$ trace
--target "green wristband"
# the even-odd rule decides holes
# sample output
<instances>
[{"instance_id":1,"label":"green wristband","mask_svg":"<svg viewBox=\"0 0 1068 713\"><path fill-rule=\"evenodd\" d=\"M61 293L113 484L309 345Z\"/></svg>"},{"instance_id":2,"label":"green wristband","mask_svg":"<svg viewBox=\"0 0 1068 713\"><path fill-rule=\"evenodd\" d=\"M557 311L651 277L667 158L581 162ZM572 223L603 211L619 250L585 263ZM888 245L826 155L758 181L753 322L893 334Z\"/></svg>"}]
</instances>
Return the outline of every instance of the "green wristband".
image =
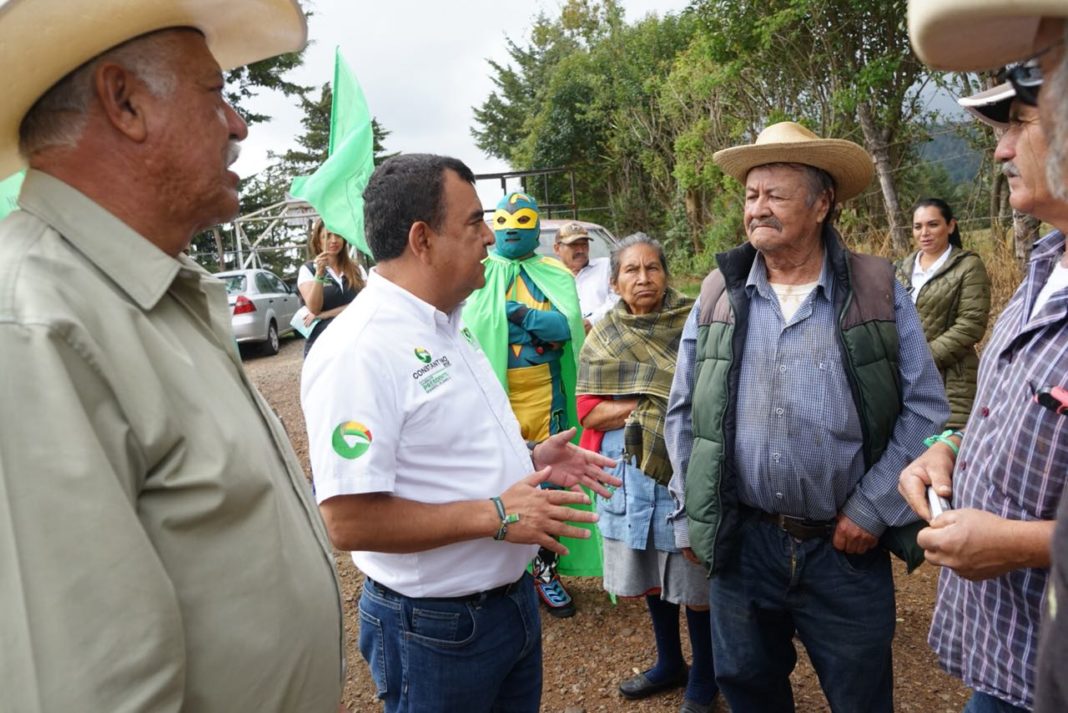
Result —
<instances>
[{"instance_id":1,"label":"green wristband","mask_svg":"<svg viewBox=\"0 0 1068 713\"><path fill-rule=\"evenodd\" d=\"M508 525L518 521L519 517L516 512L510 515L506 514L506 510L500 497L491 497L490 499L495 506L500 522L499 528L494 536L494 540L504 540L507 534Z\"/></svg>"},{"instance_id":2,"label":"green wristband","mask_svg":"<svg viewBox=\"0 0 1068 713\"><path fill-rule=\"evenodd\" d=\"M924 445L929 448L936 443L942 443L948 446L953 452L956 457L959 453L959 447L955 442L951 440L951 436L957 436L963 439L963 432L956 430L948 429L939 434L933 435L927 438L923 441Z\"/></svg>"}]
</instances>

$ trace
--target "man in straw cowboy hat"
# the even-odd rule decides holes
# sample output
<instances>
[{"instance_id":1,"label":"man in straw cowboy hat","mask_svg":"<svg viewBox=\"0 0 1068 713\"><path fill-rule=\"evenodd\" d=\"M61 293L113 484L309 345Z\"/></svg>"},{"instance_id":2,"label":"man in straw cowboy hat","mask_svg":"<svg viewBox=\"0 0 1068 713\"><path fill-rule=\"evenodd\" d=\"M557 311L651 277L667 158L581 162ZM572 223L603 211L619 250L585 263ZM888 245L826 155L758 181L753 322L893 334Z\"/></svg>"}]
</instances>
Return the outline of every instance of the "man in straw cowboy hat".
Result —
<instances>
[{"instance_id":1,"label":"man in straw cowboy hat","mask_svg":"<svg viewBox=\"0 0 1068 713\"><path fill-rule=\"evenodd\" d=\"M895 280L889 261L848 251L831 223L837 204L861 193L874 172L869 154L851 141L822 139L798 124L786 122L766 127L754 144L716 152L714 162L745 186L744 223L749 243L717 255L718 268L706 278L683 334L667 419L667 436L675 473L671 486L677 498L676 540L707 565L711 578L712 631L717 681L734 713L793 711L789 675L795 663L794 634L804 643L833 711L869 713L892 710L891 644L895 623L894 592L888 555L880 545L916 518L896 491L897 474L950 412L912 302Z\"/></svg>"},{"instance_id":2,"label":"man in straw cowboy hat","mask_svg":"<svg viewBox=\"0 0 1068 713\"><path fill-rule=\"evenodd\" d=\"M978 118L1002 132L995 155L1008 177L1012 207L1050 223L1056 230L1034 244L1023 281L997 320L980 360L979 391L966 429L949 444L937 444L901 474L900 489L919 514L929 517L923 494L929 484L953 501L954 510L931 521L932 528L918 535L931 561L944 566L929 639L943 666L975 690L969 711L1068 711L1068 617L1064 614L1068 588L1068 500L1062 496L1068 471L1068 434L1051 386L1065 387L1068 376L1068 268L1064 232L1068 227L1068 62L1064 47L1068 4L1058 0L917 2L910 2L910 29L916 53L937 69L979 70L1024 60L1006 71L1006 83L959 102ZM967 38L967 42L939 42L947 34Z\"/></svg>"},{"instance_id":3,"label":"man in straw cowboy hat","mask_svg":"<svg viewBox=\"0 0 1068 713\"><path fill-rule=\"evenodd\" d=\"M224 68L299 49L306 42L306 19L293 0L10 0L0 7L0 66L7 68L0 120L0 174L29 164L17 210L0 223L0 507L0 685L6 711L338 711L343 676L341 603L330 546L305 478L280 422L244 374L232 336L223 286L181 253L196 232L237 214L237 176L227 169L248 127L222 97Z\"/></svg>"}]
</instances>

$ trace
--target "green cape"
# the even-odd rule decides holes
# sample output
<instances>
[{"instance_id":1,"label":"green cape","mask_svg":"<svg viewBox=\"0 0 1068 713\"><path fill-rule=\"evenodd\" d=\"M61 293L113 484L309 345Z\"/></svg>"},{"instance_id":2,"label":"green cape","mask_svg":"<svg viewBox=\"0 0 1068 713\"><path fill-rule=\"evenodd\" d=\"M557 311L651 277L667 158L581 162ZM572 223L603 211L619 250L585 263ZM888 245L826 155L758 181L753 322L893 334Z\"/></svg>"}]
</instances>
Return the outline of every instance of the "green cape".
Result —
<instances>
[{"instance_id":1,"label":"green cape","mask_svg":"<svg viewBox=\"0 0 1068 713\"><path fill-rule=\"evenodd\" d=\"M557 310L566 316L572 337L565 347L560 361L569 423L578 429L573 442L577 443L581 431L575 406L575 385L578 367L578 357L586 335L573 274L556 258L535 255L526 259L512 260L491 252L484 262L486 285L469 296L463 310L464 325L473 333L503 388L507 393L508 331L504 296L522 268ZM592 532L589 539L560 538L571 554L560 559L558 569L560 574L575 576L602 576L601 540L599 530L593 525L577 525ZM581 510L593 510L591 506L572 506Z\"/></svg>"}]
</instances>

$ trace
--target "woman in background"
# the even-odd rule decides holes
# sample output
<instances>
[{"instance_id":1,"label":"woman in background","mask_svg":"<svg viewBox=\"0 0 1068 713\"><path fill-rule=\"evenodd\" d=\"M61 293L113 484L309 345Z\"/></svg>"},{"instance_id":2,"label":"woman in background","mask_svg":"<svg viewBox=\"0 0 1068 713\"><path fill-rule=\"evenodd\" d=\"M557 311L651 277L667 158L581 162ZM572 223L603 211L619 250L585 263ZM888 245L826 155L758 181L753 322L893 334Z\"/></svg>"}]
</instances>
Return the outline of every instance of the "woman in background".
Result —
<instances>
[{"instance_id":1,"label":"woman in background","mask_svg":"<svg viewBox=\"0 0 1068 713\"><path fill-rule=\"evenodd\" d=\"M339 235L329 232L321 219L316 219L309 240L309 254L314 258L299 269L297 285L308 312L305 318L305 327L315 323L305 342L304 354L307 355L315 341L335 317L343 311L366 284L357 264L350 255L346 241Z\"/></svg>"},{"instance_id":2,"label":"woman in background","mask_svg":"<svg viewBox=\"0 0 1068 713\"><path fill-rule=\"evenodd\" d=\"M929 348L943 379L951 410L947 428L959 429L964 427L975 397L978 363L976 344L984 337L990 313L990 281L982 259L973 252L963 249L959 229L950 207L946 202L936 198L925 198L914 205L913 234L918 250L897 262L897 279L909 291L919 313Z\"/></svg>"},{"instance_id":3,"label":"woman in background","mask_svg":"<svg viewBox=\"0 0 1068 713\"><path fill-rule=\"evenodd\" d=\"M668 271L661 244L640 232L623 240L610 260L611 285L621 300L593 327L580 354L577 408L584 429L581 445L618 460L616 475L624 481L609 499L598 498L599 527L603 536L604 562L603 587L621 597L645 597L658 656L654 666L622 682L618 689L625 698L638 699L677 687L686 687L681 713L702 713L712 710L717 690L713 665L707 579L704 570L676 548L673 529L666 519L675 506L666 486L673 472L664 440L664 418L683 326L694 301L668 287ZM693 658L689 671L682 656L680 636L680 605L685 607Z\"/></svg>"}]
</instances>

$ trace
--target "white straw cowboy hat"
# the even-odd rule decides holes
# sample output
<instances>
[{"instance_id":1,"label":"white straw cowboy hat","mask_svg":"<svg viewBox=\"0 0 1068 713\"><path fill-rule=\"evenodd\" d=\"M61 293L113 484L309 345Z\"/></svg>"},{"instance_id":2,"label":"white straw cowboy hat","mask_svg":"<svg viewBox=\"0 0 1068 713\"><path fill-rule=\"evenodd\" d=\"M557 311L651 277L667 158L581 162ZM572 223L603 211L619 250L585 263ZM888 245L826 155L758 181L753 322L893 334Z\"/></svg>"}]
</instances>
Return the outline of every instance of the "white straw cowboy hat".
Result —
<instances>
[{"instance_id":1,"label":"white straw cowboy hat","mask_svg":"<svg viewBox=\"0 0 1068 713\"><path fill-rule=\"evenodd\" d=\"M862 147L850 141L838 139L822 139L805 127L793 122L782 122L765 127L753 144L720 150L713 155L714 162L726 173L744 184L750 170L758 166L774 163L795 163L816 167L828 173L835 181L837 202L841 203L861 193L871 181L874 172L872 158Z\"/></svg>"},{"instance_id":2,"label":"white straw cowboy hat","mask_svg":"<svg viewBox=\"0 0 1068 713\"><path fill-rule=\"evenodd\" d=\"M1068 3L1064 0L909 0L908 20L911 42L917 56L932 68L943 70L974 71L989 69L1026 59L1045 48L1035 46L1035 37L1042 17L1068 17Z\"/></svg>"},{"instance_id":3,"label":"white straw cowboy hat","mask_svg":"<svg viewBox=\"0 0 1068 713\"><path fill-rule=\"evenodd\" d=\"M212 54L224 70L303 48L307 39L306 19L296 0L0 0L0 65L5 73L3 100L0 104L0 179L20 169L22 161L18 154L18 129L22 119L35 102L64 76L104 51L143 34L171 27L192 27L203 33Z\"/></svg>"}]
</instances>

